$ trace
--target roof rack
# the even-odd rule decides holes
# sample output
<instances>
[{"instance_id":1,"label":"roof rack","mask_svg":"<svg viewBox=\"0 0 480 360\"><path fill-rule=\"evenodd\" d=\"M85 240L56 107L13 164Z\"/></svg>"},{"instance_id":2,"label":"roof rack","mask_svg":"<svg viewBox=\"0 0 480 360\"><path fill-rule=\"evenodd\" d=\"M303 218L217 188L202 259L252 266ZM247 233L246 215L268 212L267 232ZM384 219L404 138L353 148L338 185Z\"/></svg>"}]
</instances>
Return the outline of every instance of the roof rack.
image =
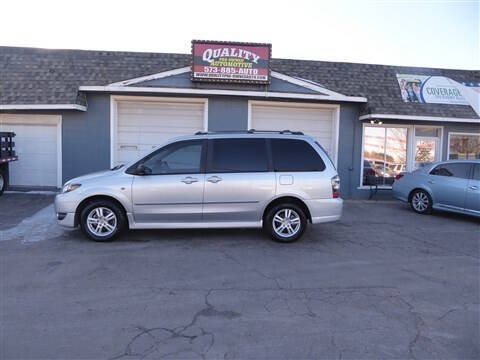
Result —
<instances>
[{"instance_id":1,"label":"roof rack","mask_svg":"<svg viewBox=\"0 0 480 360\"><path fill-rule=\"evenodd\" d=\"M264 133L284 134L297 135L304 135L304 133L299 131L283 130L279 131L271 130L262 130L248 129L250 130L228 131L199 131L195 133L195 135L199 135L218 134L230 134L228 133L237 134L245 134Z\"/></svg>"}]
</instances>

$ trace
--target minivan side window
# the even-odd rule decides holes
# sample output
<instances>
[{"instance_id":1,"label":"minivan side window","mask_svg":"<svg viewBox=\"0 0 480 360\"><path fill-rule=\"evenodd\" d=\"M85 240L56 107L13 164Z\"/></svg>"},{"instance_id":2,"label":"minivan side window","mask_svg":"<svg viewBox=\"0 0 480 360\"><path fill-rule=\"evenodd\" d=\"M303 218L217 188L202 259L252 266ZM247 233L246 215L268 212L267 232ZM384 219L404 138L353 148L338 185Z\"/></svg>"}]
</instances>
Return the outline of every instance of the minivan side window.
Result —
<instances>
[{"instance_id":1,"label":"minivan side window","mask_svg":"<svg viewBox=\"0 0 480 360\"><path fill-rule=\"evenodd\" d=\"M325 168L325 164L320 156L309 143L303 140L291 139L271 139L271 145L274 169L276 172L296 172L323 171Z\"/></svg>"},{"instance_id":2,"label":"minivan side window","mask_svg":"<svg viewBox=\"0 0 480 360\"><path fill-rule=\"evenodd\" d=\"M193 140L191 141L184 141L168 145L162 148L143 159L140 163L144 165L148 170L148 175L179 174L192 174L201 172L202 147L203 141L199 140Z\"/></svg>"},{"instance_id":3,"label":"minivan side window","mask_svg":"<svg viewBox=\"0 0 480 360\"><path fill-rule=\"evenodd\" d=\"M467 179L469 178L469 172L471 167L471 163L448 163L444 164L441 164L435 167L430 173L432 175L450 177L460 178Z\"/></svg>"},{"instance_id":4,"label":"minivan side window","mask_svg":"<svg viewBox=\"0 0 480 360\"><path fill-rule=\"evenodd\" d=\"M209 163L207 166L207 171L213 173L249 172L269 172L267 149L265 139L261 138L247 139L249 138L230 138L228 139L213 139L209 144Z\"/></svg>"}]
</instances>

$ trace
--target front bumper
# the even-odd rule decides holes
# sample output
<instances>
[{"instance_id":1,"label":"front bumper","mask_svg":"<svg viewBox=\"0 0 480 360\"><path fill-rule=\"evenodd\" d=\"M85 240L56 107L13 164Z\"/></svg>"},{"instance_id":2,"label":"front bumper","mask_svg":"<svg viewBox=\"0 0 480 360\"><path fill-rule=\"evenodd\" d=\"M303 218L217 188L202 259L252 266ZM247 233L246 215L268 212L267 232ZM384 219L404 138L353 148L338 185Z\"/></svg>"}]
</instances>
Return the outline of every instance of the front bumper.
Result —
<instances>
[{"instance_id":1,"label":"front bumper","mask_svg":"<svg viewBox=\"0 0 480 360\"><path fill-rule=\"evenodd\" d=\"M75 213L56 213L57 219L57 223L62 226L72 228L76 227L75 220Z\"/></svg>"},{"instance_id":2,"label":"front bumper","mask_svg":"<svg viewBox=\"0 0 480 360\"><path fill-rule=\"evenodd\" d=\"M75 214L79 201L73 194L68 193L64 194L56 194L54 205L55 205L55 211L58 224L62 226L73 228L77 226L75 222Z\"/></svg>"},{"instance_id":3,"label":"front bumper","mask_svg":"<svg viewBox=\"0 0 480 360\"><path fill-rule=\"evenodd\" d=\"M339 198L333 199L329 199L307 200L306 202L311 214L312 220L312 224L325 223L340 220L343 210L343 199Z\"/></svg>"}]
</instances>

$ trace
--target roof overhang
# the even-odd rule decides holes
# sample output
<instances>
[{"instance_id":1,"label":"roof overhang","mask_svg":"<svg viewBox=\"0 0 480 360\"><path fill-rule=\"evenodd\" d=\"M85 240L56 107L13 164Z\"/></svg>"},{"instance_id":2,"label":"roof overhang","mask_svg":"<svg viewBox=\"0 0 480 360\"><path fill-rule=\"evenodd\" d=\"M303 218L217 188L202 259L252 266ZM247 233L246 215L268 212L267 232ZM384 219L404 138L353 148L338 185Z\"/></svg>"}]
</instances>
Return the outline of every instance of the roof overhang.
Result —
<instances>
[{"instance_id":1,"label":"roof overhang","mask_svg":"<svg viewBox=\"0 0 480 360\"><path fill-rule=\"evenodd\" d=\"M367 114L359 117L359 120L363 121L364 120L384 119L387 120L400 120L423 121L446 122L452 122L473 123L480 123L480 119L468 118L460 118L444 117L426 116L404 115L398 114L400 115L392 114Z\"/></svg>"},{"instance_id":2,"label":"roof overhang","mask_svg":"<svg viewBox=\"0 0 480 360\"><path fill-rule=\"evenodd\" d=\"M337 92L332 91L320 85L313 82L272 71L271 74L272 77L304 88L317 93L286 92L243 90L215 89L214 88L206 89L179 87L161 87L141 86L141 83L186 73L191 71L191 66L180 68L146 76L135 78L113 83L105 86L80 86L78 90L86 92L136 93L151 93L197 95L214 95L237 96L267 98L301 99L308 100L318 100L338 102L353 102L366 103L367 99L363 97L348 96Z\"/></svg>"},{"instance_id":3,"label":"roof overhang","mask_svg":"<svg viewBox=\"0 0 480 360\"><path fill-rule=\"evenodd\" d=\"M340 102L359 102L363 103L367 102L367 98L357 97L338 97L323 95L278 92L258 91L242 91L215 89L198 89L170 88L134 87L110 86L80 86L78 90L88 92L109 92L116 93L120 92L127 93L161 93L199 95L215 95L238 96L252 97L271 98L284 98L295 99L318 100L322 100Z\"/></svg>"},{"instance_id":4,"label":"roof overhang","mask_svg":"<svg viewBox=\"0 0 480 360\"><path fill-rule=\"evenodd\" d=\"M87 107L82 105L74 104L7 104L5 105L0 105L0 111L3 110L73 110L86 111Z\"/></svg>"}]
</instances>

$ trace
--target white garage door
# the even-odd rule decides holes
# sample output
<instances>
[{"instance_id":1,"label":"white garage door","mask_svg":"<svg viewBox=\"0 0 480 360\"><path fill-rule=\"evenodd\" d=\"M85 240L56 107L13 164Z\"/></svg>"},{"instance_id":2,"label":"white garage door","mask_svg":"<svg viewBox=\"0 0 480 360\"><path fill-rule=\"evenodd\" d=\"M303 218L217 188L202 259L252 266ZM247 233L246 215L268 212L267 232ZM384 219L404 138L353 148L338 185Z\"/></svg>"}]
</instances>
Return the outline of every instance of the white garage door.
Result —
<instances>
[{"instance_id":1,"label":"white garage door","mask_svg":"<svg viewBox=\"0 0 480 360\"><path fill-rule=\"evenodd\" d=\"M328 107L302 104L281 104L258 102L250 102L250 128L258 130L273 130L277 131L282 130L300 131L316 139L326 150L334 162L336 162L337 150L337 132L336 109L332 107Z\"/></svg>"},{"instance_id":2,"label":"white garage door","mask_svg":"<svg viewBox=\"0 0 480 360\"><path fill-rule=\"evenodd\" d=\"M113 161L113 165L124 164L150 151L162 143L172 138L183 135L191 135L198 131L203 131L206 107L205 100L174 100L170 99L160 100L123 100L119 99L115 101L116 107L116 135Z\"/></svg>"},{"instance_id":3,"label":"white garage door","mask_svg":"<svg viewBox=\"0 0 480 360\"><path fill-rule=\"evenodd\" d=\"M60 169L59 144L61 121L61 116L41 115L12 115L0 114L0 131L12 131L16 133L14 140L15 144L15 150L20 160L9 163L10 175L10 184L15 186L49 186L56 187L60 186L59 181L61 177L59 173Z\"/></svg>"}]
</instances>

